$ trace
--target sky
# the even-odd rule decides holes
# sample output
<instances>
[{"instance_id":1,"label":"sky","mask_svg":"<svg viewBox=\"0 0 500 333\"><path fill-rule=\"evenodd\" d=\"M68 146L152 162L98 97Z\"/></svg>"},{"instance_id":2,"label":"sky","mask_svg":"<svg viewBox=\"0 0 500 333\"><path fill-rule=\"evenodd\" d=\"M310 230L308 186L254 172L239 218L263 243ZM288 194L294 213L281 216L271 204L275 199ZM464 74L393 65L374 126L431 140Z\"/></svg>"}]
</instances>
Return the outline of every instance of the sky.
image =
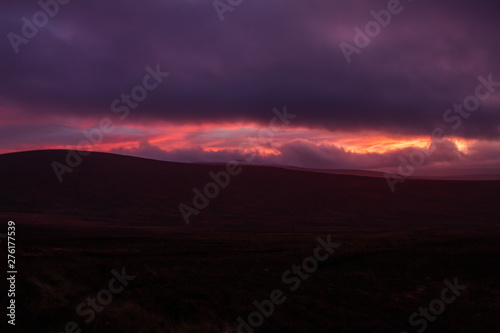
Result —
<instances>
[{"instance_id":1,"label":"sky","mask_svg":"<svg viewBox=\"0 0 500 333\"><path fill-rule=\"evenodd\" d=\"M498 171L500 166L500 45L498 41L500 5L497 1L433 0L353 0L349 1L319 0L156 0L134 1L59 0L23 1L6 0L0 3L0 29L3 36L0 47L0 153L44 149L82 149L182 162L226 162L232 159L259 164L325 169L358 169L394 171L403 163L412 163L421 173L457 169L478 172Z\"/></svg>"}]
</instances>

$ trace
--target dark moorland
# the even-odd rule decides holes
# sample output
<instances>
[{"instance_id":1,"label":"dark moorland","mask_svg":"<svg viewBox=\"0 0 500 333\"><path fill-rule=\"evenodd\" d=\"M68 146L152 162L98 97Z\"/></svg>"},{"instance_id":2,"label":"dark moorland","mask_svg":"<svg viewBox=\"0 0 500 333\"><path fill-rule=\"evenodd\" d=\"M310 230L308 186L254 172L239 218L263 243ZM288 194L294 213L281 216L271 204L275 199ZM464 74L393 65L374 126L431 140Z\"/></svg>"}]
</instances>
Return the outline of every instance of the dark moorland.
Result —
<instances>
[{"instance_id":1,"label":"dark moorland","mask_svg":"<svg viewBox=\"0 0 500 333\"><path fill-rule=\"evenodd\" d=\"M78 332L76 328L66 330L67 322L75 322L81 332L220 332L236 330L238 316L246 319L256 308L252 302L268 300L273 289L281 289L286 298L254 332L419 332L423 332L424 324L410 325L409 316L441 296L447 279L468 287L427 324L424 332L497 332L500 325L500 181L405 180L392 194L384 178L339 175L268 167L244 166L241 174L231 177L229 185L186 225L177 206L182 202L192 206L193 188L202 189L211 180L209 173L224 170L225 165L204 165L163 162L109 154L93 153L59 183L51 167L53 160L64 162L67 151L37 151L0 155L0 232L5 234L9 220L16 222L16 262L18 273L16 284L16 333ZM313 254L320 236L325 241L329 235L340 246L292 291L282 278L284 272ZM113 269L119 270L136 277L88 322L75 311L79 305L108 287ZM1 238L0 252L5 263L7 258L6 241ZM0 290L8 290L6 279L0 279ZM7 294L2 292L2 309L7 307ZM11 332L3 319L0 331Z\"/></svg>"}]
</instances>

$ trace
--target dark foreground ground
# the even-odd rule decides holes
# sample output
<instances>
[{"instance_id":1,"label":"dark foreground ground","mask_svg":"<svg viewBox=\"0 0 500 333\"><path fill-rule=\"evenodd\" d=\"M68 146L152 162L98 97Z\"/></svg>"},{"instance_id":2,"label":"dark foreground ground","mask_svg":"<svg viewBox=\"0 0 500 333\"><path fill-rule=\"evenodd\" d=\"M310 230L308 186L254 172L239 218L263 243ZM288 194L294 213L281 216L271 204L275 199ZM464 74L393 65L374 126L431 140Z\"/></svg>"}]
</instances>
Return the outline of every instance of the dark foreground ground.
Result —
<instances>
[{"instance_id":1,"label":"dark foreground ground","mask_svg":"<svg viewBox=\"0 0 500 333\"><path fill-rule=\"evenodd\" d=\"M179 203L192 204L193 188L201 188L210 181L209 172L220 172L225 166L179 164L93 153L60 184L51 169L51 161L65 161L65 150L0 155L0 235L7 232L7 221L16 222L16 327L8 326L7 245L6 238L0 238L1 271L0 288L1 313L0 332L45 333L231 332L238 327L238 316L255 323L253 332L454 332L500 332L500 211L498 207L500 181L467 181L407 180L392 194L384 179L246 166L187 226L178 210ZM317 265L306 258L314 256L318 237L326 241L329 235L332 242L340 244L328 258L323 250L315 253L325 259ZM268 317L258 314L254 301L263 305ZM305 262L309 270L289 271ZM267 301L271 297L278 303L271 311Z\"/></svg>"},{"instance_id":2,"label":"dark foreground ground","mask_svg":"<svg viewBox=\"0 0 500 333\"><path fill-rule=\"evenodd\" d=\"M23 217L18 217L18 256L17 300L18 306L16 332L63 332L68 322L74 321L83 332L220 332L237 328L237 316L245 318L256 309L252 302L268 300L273 289L281 289L286 299L254 332L417 332L424 324L411 326L408 320L410 315L421 307L427 308L432 300L441 298L445 278L453 283L456 276L459 284L468 286L427 328L425 332L496 332L500 326L500 283L500 234L489 232L465 233L454 231L433 231L374 233L368 234L352 233L332 228L321 233L281 234L175 234L160 228L139 231L132 229L113 230L109 228L58 230L22 225ZM283 281L282 276L294 264L300 265L305 258L312 256L319 236L326 240L328 234L339 246L333 254L305 279L295 291L290 290L295 283ZM79 316L76 308L89 297L95 297L101 289L107 289L109 281L113 278L112 268L120 272L124 268L133 279L87 324L90 315ZM6 290L5 280L1 280L0 289Z\"/></svg>"}]
</instances>

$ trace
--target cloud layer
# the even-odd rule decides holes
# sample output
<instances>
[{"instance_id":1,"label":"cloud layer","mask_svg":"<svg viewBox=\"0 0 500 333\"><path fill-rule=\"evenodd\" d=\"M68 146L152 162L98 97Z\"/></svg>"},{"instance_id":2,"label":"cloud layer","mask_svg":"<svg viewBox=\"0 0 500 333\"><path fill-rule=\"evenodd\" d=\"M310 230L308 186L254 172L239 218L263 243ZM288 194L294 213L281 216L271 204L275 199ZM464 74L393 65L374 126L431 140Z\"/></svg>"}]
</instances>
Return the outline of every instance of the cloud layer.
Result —
<instances>
[{"instance_id":1,"label":"cloud layer","mask_svg":"<svg viewBox=\"0 0 500 333\"><path fill-rule=\"evenodd\" d=\"M145 131L159 123L199 126L222 123L267 125L271 109L287 104L291 113L298 114L291 127L329 132L334 139L339 132L355 137L361 132L370 131L393 138L414 138L429 137L435 127L442 127L452 138L482 142L472 153L487 159L486 149L496 149L500 131L500 87L481 103L478 109L455 130L443 121L443 114L456 103L463 103L466 97L475 94L479 75L500 82L500 46L495 32L499 29L500 4L492 1L400 1L401 10L348 64L339 46L342 41L354 44L355 26L364 30L366 24L375 18L369 12L387 9L388 1L353 1L245 0L220 21L211 1L182 0L164 1L72 1L60 7L57 14L15 53L7 34L12 32L22 36L23 16L31 20L40 7L36 2L5 1L0 4L0 30L4 36L0 45L2 78L0 88L1 149L5 151L34 147L64 147L78 142L81 129L97 123L104 117L112 118L120 129L120 135L109 136L109 144L135 140L135 145L102 147L110 151L137 150L151 155L176 152L176 159L185 159L193 153L199 161L224 152L207 150L204 142L192 142L184 147L150 144L151 132L136 134L139 127ZM390 163L388 152L351 152L343 143L335 141L330 145L298 135L280 143L279 158L268 157L270 162L290 163L298 159L310 159L318 167L371 167ZM111 103L142 83L148 66L157 66L171 74L122 122L111 110ZM226 149L229 153L235 144L226 142ZM363 161L358 161L356 154L363 154Z\"/></svg>"}]
</instances>

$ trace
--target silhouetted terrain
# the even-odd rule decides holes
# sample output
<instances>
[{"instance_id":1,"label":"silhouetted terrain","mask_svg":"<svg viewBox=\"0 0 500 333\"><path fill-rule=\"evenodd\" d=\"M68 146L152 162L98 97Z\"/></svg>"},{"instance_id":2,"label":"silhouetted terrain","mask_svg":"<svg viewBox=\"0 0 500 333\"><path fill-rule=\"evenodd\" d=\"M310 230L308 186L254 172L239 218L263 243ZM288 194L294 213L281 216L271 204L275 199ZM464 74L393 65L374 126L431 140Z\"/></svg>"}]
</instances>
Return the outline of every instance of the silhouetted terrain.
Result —
<instances>
[{"instance_id":1,"label":"silhouetted terrain","mask_svg":"<svg viewBox=\"0 0 500 333\"><path fill-rule=\"evenodd\" d=\"M464 224L486 229L500 224L500 211L497 207L500 181L455 181L409 180L397 185L396 193L391 193L385 179L298 171L267 167L244 166L241 174L232 177L228 186L197 216L193 216L190 228L210 227L217 231L271 231L284 232L321 229L343 224L353 228L359 224L364 228L377 227L394 228L398 230L427 227L438 228L443 226L461 228ZM64 176L64 181L60 184L50 164L54 161L65 162L66 151L39 151L0 155L1 212L48 214L123 224L186 227L177 206L182 202L192 206L193 188L203 189L206 184L213 181L208 172L225 170L225 165L201 165L164 162L110 154L94 153L84 158L82 164Z\"/></svg>"},{"instance_id":2,"label":"silhouetted terrain","mask_svg":"<svg viewBox=\"0 0 500 333\"><path fill-rule=\"evenodd\" d=\"M407 322L410 315L441 295L445 278L452 282L455 277L468 288L427 327L426 332L493 332L498 330L500 303L500 211L498 204L500 181L407 180L392 194L384 178L339 175L269 167L243 166L241 174L231 177L229 184L186 226L177 206L182 202L192 207L193 188L203 189L212 180L208 173L224 170L226 166L172 163L93 152L60 183L51 167L53 161L65 162L67 151L36 151L31 152L0 155L0 215L4 232L8 220L16 221L18 279L17 284L17 332L63 332L67 321L76 321L83 332L219 332L237 328L237 316L245 318L256 308L251 302L267 300L271 291L277 288L285 290L287 299L254 332L418 332ZM112 269L119 270L123 267L136 278L87 324L75 311L79 304L108 286ZM319 236L325 239L328 235L341 246L292 292L282 280L283 273L313 254ZM1 243L2 258L6 258L6 246ZM2 278L1 290L8 290L6 283ZM2 304L6 304L6 295L2 294Z\"/></svg>"}]
</instances>

